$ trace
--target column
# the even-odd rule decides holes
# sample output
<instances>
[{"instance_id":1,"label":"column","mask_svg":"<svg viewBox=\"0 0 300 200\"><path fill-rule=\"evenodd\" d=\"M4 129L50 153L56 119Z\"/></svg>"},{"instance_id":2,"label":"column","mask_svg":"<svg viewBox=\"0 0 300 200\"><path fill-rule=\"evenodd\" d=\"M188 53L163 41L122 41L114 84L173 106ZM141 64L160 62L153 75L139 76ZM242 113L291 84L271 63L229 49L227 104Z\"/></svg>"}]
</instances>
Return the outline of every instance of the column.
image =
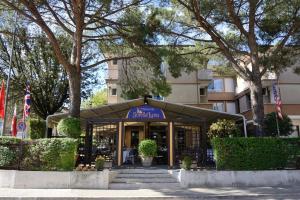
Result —
<instances>
[{"instance_id":1,"label":"column","mask_svg":"<svg viewBox=\"0 0 300 200\"><path fill-rule=\"evenodd\" d=\"M123 122L119 122L118 127L118 131L117 144L118 142L117 147L117 165L120 166L122 165L123 161Z\"/></svg>"},{"instance_id":2,"label":"column","mask_svg":"<svg viewBox=\"0 0 300 200\"><path fill-rule=\"evenodd\" d=\"M168 132L169 132L168 136L169 140L168 145L168 155L169 153L168 157L169 159L168 163L170 168L173 168L174 164L174 124L173 122L169 122Z\"/></svg>"}]
</instances>

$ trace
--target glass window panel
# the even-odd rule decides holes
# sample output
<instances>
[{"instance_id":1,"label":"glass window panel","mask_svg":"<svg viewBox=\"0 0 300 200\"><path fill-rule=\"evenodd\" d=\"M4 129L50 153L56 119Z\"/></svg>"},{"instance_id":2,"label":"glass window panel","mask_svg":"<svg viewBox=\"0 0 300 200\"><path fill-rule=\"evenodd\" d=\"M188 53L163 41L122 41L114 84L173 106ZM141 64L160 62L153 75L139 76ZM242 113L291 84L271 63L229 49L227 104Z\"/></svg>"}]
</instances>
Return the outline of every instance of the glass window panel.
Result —
<instances>
[{"instance_id":1,"label":"glass window panel","mask_svg":"<svg viewBox=\"0 0 300 200\"><path fill-rule=\"evenodd\" d=\"M220 102L215 102L217 103L213 103L213 110L219 111L223 111L224 113L224 103Z\"/></svg>"}]
</instances>

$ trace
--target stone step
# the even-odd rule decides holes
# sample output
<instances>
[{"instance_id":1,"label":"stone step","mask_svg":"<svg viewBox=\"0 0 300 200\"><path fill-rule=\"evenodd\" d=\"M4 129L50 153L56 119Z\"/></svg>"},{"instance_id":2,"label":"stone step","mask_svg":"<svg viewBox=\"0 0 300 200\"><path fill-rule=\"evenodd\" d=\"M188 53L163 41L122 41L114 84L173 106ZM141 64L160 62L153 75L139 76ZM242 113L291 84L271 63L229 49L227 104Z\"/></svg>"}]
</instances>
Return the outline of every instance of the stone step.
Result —
<instances>
[{"instance_id":1,"label":"stone step","mask_svg":"<svg viewBox=\"0 0 300 200\"><path fill-rule=\"evenodd\" d=\"M168 169L164 169L148 168L133 168L131 169L117 169L116 171L119 173L145 173L150 174L155 173L153 174L161 173L168 174Z\"/></svg>"},{"instance_id":2,"label":"stone step","mask_svg":"<svg viewBox=\"0 0 300 200\"><path fill-rule=\"evenodd\" d=\"M111 183L109 187L109 189L117 189L121 190L132 189L175 189L181 189L180 184L178 183L166 183L168 184L162 183Z\"/></svg>"},{"instance_id":3,"label":"stone step","mask_svg":"<svg viewBox=\"0 0 300 200\"><path fill-rule=\"evenodd\" d=\"M176 180L177 179L171 178L173 177L163 178L156 177L150 178L120 178L118 177L114 179L112 183L167 183L165 184L173 183L177 183Z\"/></svg>"},{"instance_id":4,"label":"stone step","mask_svg":"<svg viewBox=\"0 0 300 200\"><path fill-rule=\"evenodd\" d=\"M154 173L149 174L141 173L130 173L132 174L126 173L120 173L115 177L120 178L159 178L157 177L164 179L162 178L167 178L172 177L168 174Z\"/></svg>"}]
</instances>

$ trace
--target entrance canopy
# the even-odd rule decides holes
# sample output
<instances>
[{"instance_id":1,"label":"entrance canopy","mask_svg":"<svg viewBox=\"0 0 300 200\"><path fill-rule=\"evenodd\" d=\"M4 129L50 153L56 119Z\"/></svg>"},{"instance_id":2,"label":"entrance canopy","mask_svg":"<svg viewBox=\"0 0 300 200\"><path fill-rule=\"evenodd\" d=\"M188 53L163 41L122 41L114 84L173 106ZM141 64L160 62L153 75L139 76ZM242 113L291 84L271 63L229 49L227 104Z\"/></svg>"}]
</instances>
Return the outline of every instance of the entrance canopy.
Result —
<instances>
[{"instance_id":1,"label":"entrance canopy","mask_svg":"<svg viewBox=\"0 0 300 200\"><path fill-rule=\"evenodd\" d=\"M172 103L151 99L147 99L147 104L152 107L161 109L164 112L165 118L164 120L170 121L174 121L205 122L209 124L219 119L230 119L238 122L239 121L243 122L245 135L246 137L246 129L245 124L246 124L244 116L239 114L232 114L218 111L185 105ZM132 108L140 106L145 105L145 102L143 98L131 100L120 103L101 106L99 107L87 109L82 109L80 115L80 119L83 126L88 122L91 122L101 120L114 121L127 119L128 112ZM67 117L69 113L62 113L48 116L47 121L47 127L54 127L62 119Z\"/></svg>"}]
</instances>

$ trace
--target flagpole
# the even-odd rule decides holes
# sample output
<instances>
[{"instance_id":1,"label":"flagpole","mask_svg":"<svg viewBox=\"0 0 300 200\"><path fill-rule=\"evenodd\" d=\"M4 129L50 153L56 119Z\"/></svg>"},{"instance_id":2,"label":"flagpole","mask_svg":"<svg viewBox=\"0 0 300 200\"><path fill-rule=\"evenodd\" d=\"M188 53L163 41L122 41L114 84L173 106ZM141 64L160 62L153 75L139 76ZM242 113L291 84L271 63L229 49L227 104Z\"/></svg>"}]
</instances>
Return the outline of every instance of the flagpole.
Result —
<instances>
[{"instance_id":1,"label":"flagpole","mask_svg":"<svg viewBox=\"0 0 300 200\"><path fill-rule=\"evenodd\" d=\"M275 113L276 119L277 133L278 137L280 137L280 132L278 118L277 106L277 102L275 102ZM277 92L278 94L277 93L277 98L281 98L280 95L279 97L280 93L279 89L280 91L279 86L279 73L276 73L277 79L277 85L278 89L277 87L278 92Z\"/></svg>"},{"instance_id":2,"label":"flagpole","mask_svg":"<svg viewBox=\"0 0 300 200\"><path fill-rule=\"evenodd\" d=\"M281 100L281 96L279 84L279 72L277 75L277 80L278 94L279 99ZM278 120L278 114L276 113L277 126L278 136L279 138L280 136L280 132Z\"/></svg>"},{"instance_id":3,"label":"flagpole","mask_svg":"<svg viewBox=\"0 0 300 200\"><path fill-rule=\"evenodd\" d=\"M277 112L275 112L276 119L277 131L278 137L280 137L280 132L278 120Z\"/></svg>"},{"instance_id":4,"label":"flagpole","mask_svg":"<svg viewBox=\"0 0 300 200\"><path fill-rule=\"evenodd\" d=\"M6 92L4 104L4 114L3 125L2 129L1 136L4 135L6 120L7 105L9 90L11 74L13 62L13 57L15 45L16 33L17 15L16 10L14 13L15 20L14 18L14 28L13 33L12 44L10 56L9 67L9 71L7 79L6 88Z\"/></svg>"}]
</instances>

